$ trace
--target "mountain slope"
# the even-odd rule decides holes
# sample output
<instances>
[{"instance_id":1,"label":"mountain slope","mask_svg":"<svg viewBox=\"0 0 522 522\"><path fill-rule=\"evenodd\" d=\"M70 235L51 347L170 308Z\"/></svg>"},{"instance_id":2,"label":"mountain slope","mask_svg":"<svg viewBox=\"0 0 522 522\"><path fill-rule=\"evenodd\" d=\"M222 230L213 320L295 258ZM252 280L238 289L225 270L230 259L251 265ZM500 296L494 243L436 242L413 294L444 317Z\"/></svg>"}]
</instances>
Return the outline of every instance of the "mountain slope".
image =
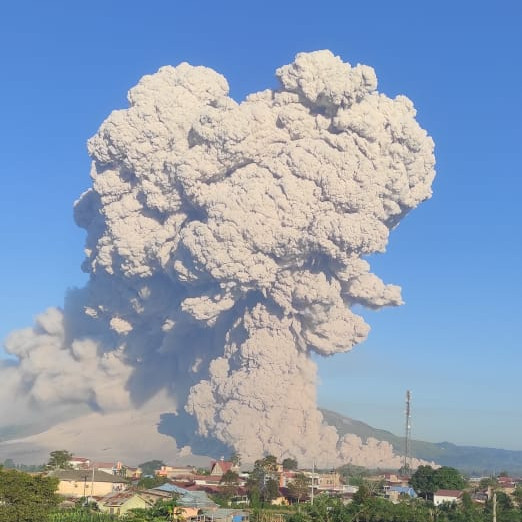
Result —
<instances>
[{"instance_id":1,"label":"mountain slope","mask_svg":"<svg viewBox=\"0 0 522 522\"><path fill-rule=\"evenodd\" d=\"M513 474L522 474L522 451L507 450L472 446L460 446L447 442L435 443L413 440L411 444L411 456L425 460L434 461L438 464L455 467L466 473L484 475L506 470ZM360 421L354 420L329 410L321 409L325 421L336 428L340 436L350 433L356 434L365 440L369 437L390 442L397 453L404 453L404 439L388 431L374 428Z\"/></svg>"},{"instance_id":2,"label":"mountain slope","mask_svg":"<svg viewBox=\"0 0 522 522\"><path fill-rule=\"evenodd\" d=\"M117 450L118 458L136 463L152 458L157 458L194 463L195 456L177 449L174 437L181 447L188 443L183 434L175 431L176 417L163 413L165 409L162 400L152 403L150 411L120 413L112 415L88 414L44 429L32 435L28 427L19 428L18 431L0 427L0 462L9 457L19 463L34 464L44 462L52 450L63 447L80 454L87 454L92 458L103 458ZM522 475L522 451L516 451L469 446L459 446L448 442L434 443L415 440L411 444L411 453L413 457L454 467L471 475L486 475L504 470L516 475ZM363 422L349 418L332 411L323 409L322 413L326 422L336 428L340 436L350 433L359 436L365 441L370 437L390 443L397 454L403 454L404 439L386 430L374 428ZM216 455L224 453L222 448L212 450L210 446L192 447L198 455ZM121 443L121 433L127 433L131 426L133 438L125 436Z\"/></svg>"}]
</instances>

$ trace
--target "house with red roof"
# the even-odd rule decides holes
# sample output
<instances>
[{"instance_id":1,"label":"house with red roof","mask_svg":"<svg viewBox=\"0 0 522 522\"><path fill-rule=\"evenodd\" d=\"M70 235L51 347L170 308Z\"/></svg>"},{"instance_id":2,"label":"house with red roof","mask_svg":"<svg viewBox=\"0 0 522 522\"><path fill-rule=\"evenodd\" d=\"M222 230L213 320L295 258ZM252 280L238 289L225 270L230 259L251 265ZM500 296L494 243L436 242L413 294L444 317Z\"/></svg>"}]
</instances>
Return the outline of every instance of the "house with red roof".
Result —
<instances>
[{"instance_id":1,"label":"house with red roof","mask_svg":"<svg viewBox=\"0 0 522 522\"><path fill-rule=\"evenodd\" d=\"M210 471L210 475L214 477L221 477L228 471L233 471L237 473L240 469L232 463L234 462L228 461L223 460L225 459L221 459L216 461L211 461Z\"/></svg>"}]
</instances>

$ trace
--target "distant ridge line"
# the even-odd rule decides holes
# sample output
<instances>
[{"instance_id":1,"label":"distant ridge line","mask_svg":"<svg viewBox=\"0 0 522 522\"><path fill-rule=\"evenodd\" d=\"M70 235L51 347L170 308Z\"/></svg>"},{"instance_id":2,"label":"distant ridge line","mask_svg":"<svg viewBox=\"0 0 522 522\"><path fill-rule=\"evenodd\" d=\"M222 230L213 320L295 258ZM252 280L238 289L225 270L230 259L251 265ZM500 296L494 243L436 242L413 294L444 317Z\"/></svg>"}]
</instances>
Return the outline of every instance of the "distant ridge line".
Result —
<instances>
[{"instance_id":1,"label":"distant ridge line","mask_svg":"<svg viewBox=\"0 0 522 522\"><path fill-rule=\"evenodd\" d=\"M522 451L473 446L461 446L448 442L433 443L417 440L411 440L410 452L412 457L435 462L441 465L451 466L471 475L487 475L503 469L513 474L522 474ZM371 437L381 441L386 441L390 443L397 454L402 454L404 447L403 438L395 435L389 431L373 427L361 421L356 420L327 409L320 408L326 423L336 428L341 437L348 433L357 435L364 441Z\"/></svg>"}]
</instances>

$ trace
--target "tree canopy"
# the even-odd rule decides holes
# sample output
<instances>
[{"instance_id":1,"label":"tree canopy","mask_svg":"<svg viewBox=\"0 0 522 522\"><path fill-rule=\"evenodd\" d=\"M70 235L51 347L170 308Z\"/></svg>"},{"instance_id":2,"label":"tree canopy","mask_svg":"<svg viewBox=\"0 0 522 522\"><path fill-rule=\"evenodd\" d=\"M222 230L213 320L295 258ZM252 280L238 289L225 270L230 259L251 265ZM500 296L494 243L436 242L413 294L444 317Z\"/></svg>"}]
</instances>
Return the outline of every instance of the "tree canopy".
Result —
<instances>
[{"instance_id":1,"label":"tree canopy","mask_svg":"<svg viewBox=\"0 0 522 522\"><path fill-rule=\"evenodd\" d=\"M435 469L428 465L420 465L411 477L409 483L418 494L426 498L430 496L439 489L448 489L461 490L466 487L466 481L458 470L451 467L445 466Z\"/></svg>"},{"instance_id":2,"label":"tree canopy","mask_svg":"<svg viewBox=\"0 0 522 522\"><path fill-rule=\"evenodd\" d=\"M66 450L55 450L50 453L50 457L46 466L46 470L67 469L73 468L70 462L73 457L72 453Z\"/></svg>"},{"instance_id":3,"label":"tree canopy","mask_svg":"<svg viewBox=\"0 0 522 522\"><path fill-rule=\"evenodd\" d=\"M254 468L251 473L247 482L247 488L251 502L254 504L259 500L263 502L269 502L278 496L279 492L279 480L277 460L275 456L270 455L258 460L254 462Z\"/></svg>"},{"instance_id":4,"label":"tree canopy","mask_svg":"<svg viewBox=\"0 0 522 522\"><path fill-rule=\"evenodd\" d=\"M155 476L155 471L165 465L163 461L158 459L156 459L154 460L147 461L141 464L139 464L139 468L142 470L142 474L145 475Z\"/></svg>"},{"instance_id":5,"label":"tree canopy","mask_svg":"<svg viewBox=\"0 0 522 522\"><path fill-rule=\"evenodd\" d=\"M55 478L39 476L32 476L26 473L15 470L8 470L0 469L0 521L5 522L41 522L45 520L51 509L55 507L59 501L56 491L59 481Z\"/></svg>"},{"instance_id":6,"label":"tree canopy","mask_svg":"<svg viewBox=\"0 0 522 522\"><path fill-rule=\"evenodd\" d=\"M296 459L290 458L285 458L282 462L283 469L288 471L293 470L297 470L298 468L298 462Z\"/></svg>"},{"instance_id":7,"label":"tree canopy","mask_svg":"<svg viewBox=\"0 0 522 522\"><path fill-rule=\"evenodd\" d=\"M235 452L231 454L230 460L234 466L239 467L241 464L241 457L240 453L236 452Z\"/></svg>"},{"instance_id":8,"label":"tree canopy","mask_svg":"<svg viewBox=\"0 0 522 522\"><path fill-rule=\"evenodd\" d=\"M308 497L309 491L310 491L311 479L302 473L298 473L288 484L288 489L291 496L299 502Z\"/></svg>"},{"instance_id":9,"label":"tree canopy","mask_svg":"<svg viewBox=\"0 0 522 522\"><path fill-rule=\"evenodd\" d=\"M151 489L165 484L169 480L165 477L155 476L142 476L138 482L138 487L145 489Z\"/></svg>"}]
</instances>

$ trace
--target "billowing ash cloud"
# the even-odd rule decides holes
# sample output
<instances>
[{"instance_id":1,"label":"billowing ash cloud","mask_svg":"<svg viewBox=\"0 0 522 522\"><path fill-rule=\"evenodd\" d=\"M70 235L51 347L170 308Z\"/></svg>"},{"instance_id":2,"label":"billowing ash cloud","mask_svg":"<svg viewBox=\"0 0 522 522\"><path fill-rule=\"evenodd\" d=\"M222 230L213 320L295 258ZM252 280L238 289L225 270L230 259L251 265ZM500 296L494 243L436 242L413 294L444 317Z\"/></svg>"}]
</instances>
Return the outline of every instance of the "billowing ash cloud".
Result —
<instances>
[{"instance_id":1,"label":"billowing ash cloud","mask_svg":"<svg viewBox=\"0 0 522 522\"><path fill-rule=\"evenodd\" d=\"M87 286L68 295L64 311L48 310L32 329L12 334L6 348L20 359L18 366L3 369L10 393L17 388L17 411L64 411L88 403L91 409L107 412L140 407L162 390L169 393L180 424L192 420L199 436L214 438L237 449L247 461L264 453L328 460L352 459L355 447L365 463L368 455L391 457L391 447L350 437L340 440L334 428L325 425L316 405L316 366L310 357L311 351L324 356L347 351L366 338L370 327L351 310L356 303L372 309L402 304L399 286L384 284L371 270L364 256L385 251L390 230L412 209L430 196L434 170L433 142L416 122L413 104L403 96L390 99L378 92L374 69L363 65L352 67L327 51L299 54L293 63L276 70L281 87L253 94L240 104L229 98L227 81L211 69L183 64L144 77L129 93L130 108L113 112L89 142L93 185L75 204L75 221L87 231L85 269L91 276Z\"/></svg>"}]
</instances>

